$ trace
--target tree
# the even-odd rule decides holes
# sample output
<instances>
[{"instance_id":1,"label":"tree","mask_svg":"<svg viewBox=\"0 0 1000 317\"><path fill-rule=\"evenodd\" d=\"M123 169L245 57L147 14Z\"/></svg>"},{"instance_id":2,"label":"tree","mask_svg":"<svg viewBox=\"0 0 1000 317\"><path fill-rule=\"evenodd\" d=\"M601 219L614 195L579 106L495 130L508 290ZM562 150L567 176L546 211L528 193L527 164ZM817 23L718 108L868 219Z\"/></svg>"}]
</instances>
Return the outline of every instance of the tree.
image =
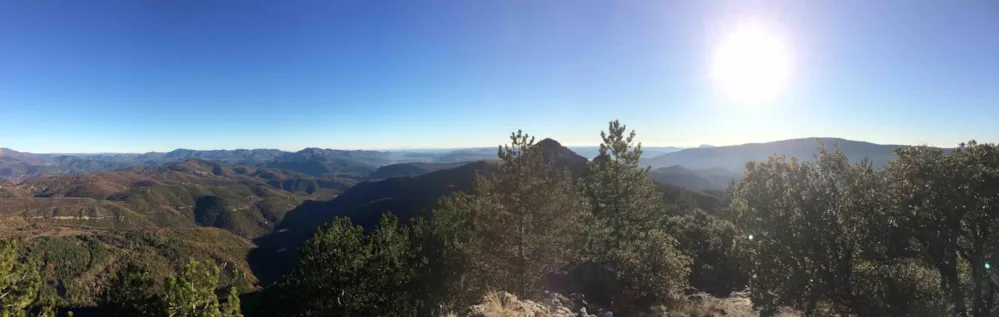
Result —
<instances>
[{"instance_id":1,"label":"tree","mask_svg":"<svg viewBox=\"0 0 1000 317\"><path fill-rule=\"evenodd\" d=\"M547 159L543 148L535 146L533 137L520 131L511 134L511 144L497 148L502 163L497 166L498 171L489 176L478 176L469 195L456 195L450 206L460 208L438 208L433 216L440 218L462 218L458 223L463 228L457 246L468 259L468 278L478 294L488 289L514 290L520 298L529 298L542 292L543 277L554 272L575 258L577 241L585 212L585 207L575 188L572 176L568 170L557 170L554 166L555 159Z\"/></svg>"},{"instance_id":2,"label":"tree","mask_svg":"<svg viewBox=\"0 0 1000 317\"><path fill-rule=\"evenodd\" d=\"M40 306L38 316L53 316L52 302L48 305L39 305L38 293L41 286L41 280L38 270L31 262L25 263L20 259L16 240L0 240L0 316L7 317L26 317L32 306Z\"/></svg>"},{"instance_id":3,"label":"tree","mask_svg":"<svg viewBox=\"0 0 1000 317\"><path fill-rule=\"evenodd\" d=\"M925 147L900 148L895 151L900 158L888 166L888 189L894 208L894 220L907 230L919 246L920 255L939 272L941 286L951 298L955 316L992 316L997 314L997 275L995 265L997 258L997 219L998 153L996 144L981 144L971 141L946 154L940 149ZM963 282L963 272L971 272L967 282ZM967 293L971 298L972 308L967 307Z\"/></svg>"},{"instance_id":4,"label":"tree","mask_svg":"<svg viewBox=\"0 0 1000 317\"><path fill-rule=\"evenodd\" d=\"M98 296L98 303L107 315L118 316L130 316L147 315L162 309L156 308L157 296L155 282L149 272L144 268L129 261L123 268L116 271L114 276L110 280L108 284L103 286Z\"/></svg>"},{"instance_id":5,"label":"tree","mask_svg":"<svg viewBox=\"0 0 1000 317\"><path fill-rule=\"evenodd\" d=\"M23 316L28 307L36 300L38 290L41 284L40 278L36 269L19 261L16 241L0 240L0 285L0 313L3 316Z\"/></svg>"},{"instance_id":6,"label":"tree","mask_svg":"<svg viewBox=\"0 0 1000 317\"><path fill-rule=\"evenodd\" d=\"M671 235L676 238L687 255L693 259L689 281L691 286L720 297L727 297L732 291L741 290L746 286L748 277L741 262L737 246L738 239L735 226L730 222L712 215L700 209L694 209L683 215L671 217L669 221Z\"/></svg>"},{"instance_id":7,"label":"tree","mask_svg":"<svg viewBox=\"0 0 1000 317\"><path fill-rule=\"evenodd\" d=\"M859 297L852 273L874 241L869 236L872 219L884 209L879 195L881 182L880 177L866 161L851 165L846 157L839 149L832 153L821 146L814 162L800 162L794 158L787 162L784 157L771 157L767 162L749 162L744 177L733 190L731 208L748 251L753 277L751 284L751 300L766 314L773 314L778 306L791 306L804 309L807 315L815 313L820 302L827 301L837 305L845 313L867 315L864 295Z\"/></svg>"},{"instance_id":8,"label":"tree","mask_svg":"<svg viewBox=\"0 0 1000 317\"><path fill-rule=\"evenodd\" d=\"M265 315L292 316L411 316L417 315L418 303L413 290L415 273L418 268L413 266L415 255L409 241L410 229L400 225L394 216L384 215L375 230L366 234L361 226L352 225L350 219L338 217L331 223L320 228L312 238L304 243L299 250L299 267L278 283L271 296L275 303Z\"/></svg>"},{"instance_id":9,"label":"tree","mask_svg":"<svg viewBox=\"0 0 1000 317\"><path fill-rule=\"evenodd\" d=\"M238 292L235 287L231 287L227 299L227 301L222 307L220 316L237 317L242 317L241 308L241 303Z\"/></svg>"},{"instance_id":10,"label":"tree","mask_svg":"<svg viewBox=\"0 0 1000 317\"><path fill-rule=\"evenodd\" d=\"M640 143L633 147L634 131L625 137L626 127L616 120L609 123L608 131L601 133L602 141L598 155L589 165L589 172L582 183L582 192L588 203L593 220L586 232L584 247L589 260L610 269L625 286L619 293L611 296L622 302L622 308L635 307L637 301L661 301L669 298L686 284L691 260L678 249L678 242L664 231L666 218L664 214L663 196L648 176L649 167L639 168L639 162L642 152Z\"/></svg>"},{"instance_id":11,"label":"tree","mask_svg":"<svg viewBox=\"0 0 1000 317\"><path fill-rule=\"evenodd\" d=\"M191 259L177 276L168 277L165 283L164 300L165 315L172 317L243 317L239 310L239 297L231 297L226 304L221 305L215 291L219 284L220 269L209 261L201 262ZM235 294L235 289L230 289L231 296Z\"/></svg>"},{"instance_id":12,"label":"tree","mask_svg":"<svg viewBox=\"0 0 1000 317\"><path fill-rule=\"evenodd\" d=\"M422 302L427 303L423 307L422 316L442 316L473 304L481 298L481 294L474 293L472 283L465 278L469 270L469 256L459 248L460 241L467 238L468 215L465 211L472 200L467 193L458 192L441 198L435 208L412 223L413 232L412 249L417 252L416 262L413 266L418 268L418 285L423 287L416 292L422 296Z\"/></svg>"}]
</instances>

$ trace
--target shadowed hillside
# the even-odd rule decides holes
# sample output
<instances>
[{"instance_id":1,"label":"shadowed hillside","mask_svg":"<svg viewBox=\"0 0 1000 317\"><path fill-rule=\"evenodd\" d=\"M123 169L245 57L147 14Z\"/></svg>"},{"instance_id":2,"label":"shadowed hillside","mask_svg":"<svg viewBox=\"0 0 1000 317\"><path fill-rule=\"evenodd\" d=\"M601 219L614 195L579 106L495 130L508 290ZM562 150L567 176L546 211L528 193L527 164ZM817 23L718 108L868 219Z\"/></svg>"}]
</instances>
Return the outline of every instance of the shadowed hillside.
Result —
<instances>
[{"instance_id":1,"label":"shadowed hillside","mask_svg":"<svg viewBox=\"0 0 1000 317\"><path fill-rule=\"evenodd\" d=\"M342 216L350 217L354 223L370 228L378 223L379 219L384 212L390 212L398 216L404 222L434 207L439 198L453 192L470 189L477 173L486 175L494 170L492 163L476 162L449 169L445 169L417 176L387 178L386 180L361 182L330 201L307 201L287 213L274 232L255 240L259 248L253 251L248 260L254 268L255 274L261 277L264 283L269 283L291 268L295 255L294 251L299 244L312 236L318 226L332 221L335 217Z\"/></svg>"},{"instance_id":2,"label":"shadowed hillside","mask_svg":"<svg viewBox=\"0 0 1000 317\"><path fill-rule=\"evenodd\" d=\"M476 175L488 175L495 171L495 163L480 161L416 176L396 177L378 181L361 182L330 201L307 201L288 213L273 233L255 240L260 247L251 254L250 263L261 270L254 271L266 283L288 270L294 258L294 248L300 243L311 237L319 225L331 222L336 217L350 217L353 223L369 229L377 225L383 213L390 212L398 217L404 223L433 208L440 198L456 191L467 191L471 189ZM551 162L558 168L567 168L579 177L586 169L587 160L551 139L545 139L536 143L532 149L541 149L545 160ZM273 265L279 258L282 264L278 266Z\"/></svg>"},{"instance_id":3,"label":"shadowed hillside","mask_svg":"<svg viewBox=\"0 0 1000 317\"><path fill-rule=\"evenodd\" d=\"M369 179L383 179L393 177L418 175L444 169L454 168L469 163L435 163L412 162L406 163L393 164L380 167L366 177Z\"/></svg>"},{"instance_id":4,"label":"shadowed hillside","mask_svg":"<svg viewBox=\"0 0 1000 317\"><path fill-rule=\"evenodd\" d=\"M691 170L678 165L674 165L667 167L652 169L649 173L650 178L661 183L669 184L686 188L694 191L709 190L725 190L731 180L737 180L743 175L719 168Z\"/></svg>"}]
</instances>

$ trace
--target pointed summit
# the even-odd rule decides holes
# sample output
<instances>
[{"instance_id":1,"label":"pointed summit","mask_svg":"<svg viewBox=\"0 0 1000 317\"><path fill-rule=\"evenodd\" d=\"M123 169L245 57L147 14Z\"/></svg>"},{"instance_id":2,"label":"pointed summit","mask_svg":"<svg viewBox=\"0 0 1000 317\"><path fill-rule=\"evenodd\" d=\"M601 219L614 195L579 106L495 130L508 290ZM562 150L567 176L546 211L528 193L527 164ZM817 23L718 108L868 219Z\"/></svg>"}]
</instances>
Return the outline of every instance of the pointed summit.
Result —
<instances>
[{"instance_id":1,"label":"pointed summit","mask_svg":"<svg viewBox=\"0 0 1000 317\"><path fill-rule=\"evenodd\" d=\"M546 138L534 144L532 148L536 148L541 150L546 161L554 160L553 163L557 169L568 168L575 175L580 176L586 169L587 159L579 155L566 147L562 146L559 142L550 138Z\"/></svg>"}]
</instances>

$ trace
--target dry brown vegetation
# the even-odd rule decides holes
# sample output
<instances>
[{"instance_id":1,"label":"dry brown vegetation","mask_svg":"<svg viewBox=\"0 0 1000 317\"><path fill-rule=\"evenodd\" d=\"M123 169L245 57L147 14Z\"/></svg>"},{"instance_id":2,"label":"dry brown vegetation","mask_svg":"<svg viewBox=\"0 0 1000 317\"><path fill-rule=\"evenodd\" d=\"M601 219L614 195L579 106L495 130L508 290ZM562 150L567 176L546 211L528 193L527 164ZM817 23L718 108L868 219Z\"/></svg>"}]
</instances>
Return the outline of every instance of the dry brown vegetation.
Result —
<instances>
[{"instance_id":1,"label":"dry brown vegetation","mask_svg":"<svg viewBox=\"0 0 1000 317\"><path fill-rule=\"evenodd\" d=\"M155 281L161 281L178 270L190 258L215 262L222 267L224 286L233 285L244 291L253 290L258 282L246 261L248 252L255 247L251 239L270 232L286 213L306 199L330 199L353 183L345 179L311 177L288 171L252 168L214 163L195 159L157 167L134 167L118 171L87 174L35 177L16 182L4 180L0 185L4 195L0 197L0 238L22 239L24 255L39 264L43 282L40 296L56 299L60 307L92 306L97 295L109 277L126 264L133 263L148 270ZM211 219L211 223L201 223L205 219Z\"/></svg>"}]
</instances>

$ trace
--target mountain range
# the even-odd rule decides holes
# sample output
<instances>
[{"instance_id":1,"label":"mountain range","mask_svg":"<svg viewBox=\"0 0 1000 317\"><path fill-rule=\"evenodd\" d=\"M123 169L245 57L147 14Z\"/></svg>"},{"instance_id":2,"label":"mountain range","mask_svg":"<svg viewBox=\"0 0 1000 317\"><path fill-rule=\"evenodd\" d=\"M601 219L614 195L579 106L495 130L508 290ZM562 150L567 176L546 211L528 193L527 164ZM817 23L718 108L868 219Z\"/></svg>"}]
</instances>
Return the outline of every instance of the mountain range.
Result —
<instances>
[{"instance_id":1,"label":"mountain range","mask_svg":"<svg viewBox=\"0 0 1000 317\"><path fill-rule=\"evenodd\" d=\"M137 165L156 166L182 161L193 158L223 163L236 164L259 168L281 168L315 176L334 176L363 177L380 166L387 165L395 162L388 152L382 151L352 150L338 150L314 148L308 148L295 152L288 152L274 149L200 150L179 149L168 152L151 152L139 154L39 154L25 153L0 147L0 178L17 179L35 176L88 173L115 170Z\"/></svg>"},{"instance_id":2,"label":"mountain range","mask_svg":"<svg viewBox=\"0 0 1000 317\"><path fill-rule=\"evenodd\" d=\"M317 227L337 217L348 217L356 224L371 228L383 213L390 212L405 223L433 208L441 197L472 188L476 175L491 175L498 166L496 148L425 151L352 151L311 148L296 152L265 150L172 151L165 153L124 154L34 154L0 149L0 172L19 177L0 180L0 235L46 237L75 248L83 255L102 250L121 256L140 254L145 265L164 267L157 274L170 273L169 266L195 251L233 263L235 269L227 274L234 283L270 283L294 265L296 246L313 235ZM717 208L719 200L717 192L743 172L730 161L767 157L766 152L807 157L816 151L817 140L805 139L725 147L684 149L651 157L643 162L659 164L682 163L659 166L649 172L668 204L693 206L709 211ZM586 175L588 158L548 138L533 146L549 162L580 177ZM894 147L844 140L838 140L851 160L886 155ZM96 266L78 271L76 266L45 273L98 284L107 260L94 260ZM226 247L202 248L205 240L220 241ZM98 239L81 245L76 241L90 235ZM50 240L31 240L42 248ZM86 292L74 285L70 292Z\"/></svg>"},{"instance_id":3,"label":"mountain range","mask_svg":"<svg viewBox=\"0 0 1000 317\"><path fill-rule=\"evenodd\" d=\"M482 148L382 151L308 148L295 152L290 152L273 149L200 150L180 149L168 152L153 152L138 154L35 154L0 148L0 179L25 179L36 176L92 173L121 170L135 166L161 166L194 158L218 163L233 164L254 168L267 168L285 170L308 176L349 178L357 181L382 179L400 176L417 175L455 167L471 162L497 159L497 148ZM655 180L696 190L718 190L724 188L728 181L739 177L748 160L765 160L773 154L810 160L821 145L831 149L839 146L852 162L868 157L877 168L896 156L892 150L901 145L884 145L834 138L804 138L771 142L724 146L701 145L696 148L662 147L645 147L642 163L653 168L651 175ZM594 158L600 147L573 146L565 148L584 158Z\"/></svg>"}]
</instances>

